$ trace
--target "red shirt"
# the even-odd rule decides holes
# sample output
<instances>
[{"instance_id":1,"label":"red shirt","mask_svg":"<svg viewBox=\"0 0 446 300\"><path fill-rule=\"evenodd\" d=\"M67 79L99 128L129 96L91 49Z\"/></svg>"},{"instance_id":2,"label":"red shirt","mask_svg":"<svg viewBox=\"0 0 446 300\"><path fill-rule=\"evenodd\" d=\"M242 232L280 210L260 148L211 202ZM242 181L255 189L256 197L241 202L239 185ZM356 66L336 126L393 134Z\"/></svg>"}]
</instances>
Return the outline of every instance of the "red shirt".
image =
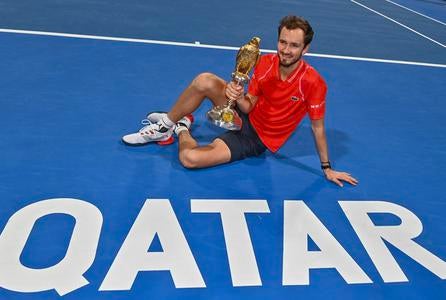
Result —
<instances>
[{"instance_id":1,"label":"red shirt","mask_svg":"<svg viewBox=\"0 0 446 300\"><path fill-rule=\"evenodd\" d=\"M249 119L263 143L270 151L275 152L283 145L290 136L307 113L312 120L320 119L324 117L325 109L325 98L327 90L326 83L316 70L303 60L300 61L297 67L288 77L285 81L281 81L279 73L279 58L277 54L268 54L262 56L256 67L248 88L248 94L259 97L253 109L249 114Z\"/></svg>"}]
</instances>

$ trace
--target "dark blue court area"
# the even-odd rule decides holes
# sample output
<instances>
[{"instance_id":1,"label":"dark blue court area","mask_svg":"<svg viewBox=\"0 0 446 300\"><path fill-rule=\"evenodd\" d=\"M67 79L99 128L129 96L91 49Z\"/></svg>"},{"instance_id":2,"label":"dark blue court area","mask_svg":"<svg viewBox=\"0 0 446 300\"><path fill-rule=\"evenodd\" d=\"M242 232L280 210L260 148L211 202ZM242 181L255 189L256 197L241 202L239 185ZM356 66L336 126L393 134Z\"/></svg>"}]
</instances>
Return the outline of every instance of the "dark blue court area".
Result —
<instances>
[{"instance_id":1,"label":"dark blue court area","mask_svg":"<svg viewBox=\"0 0 446 300\"><path fill-rule=\"evenodd\" d=\"M0 1L0 299L298 299L446 299L446 202L445 191L446 147L446 2L441 0L275 1L63 1ZM360 181L358 185L338 187L324 178L313 140L310 121L306 118L280 152L207 169L189 170L182 167L177 157L178 145L130 147L120 142L123 135L138 130L148 111L169 110L182 90L201 72L211 72L229 80L237 51L220 46L239 47L256 34L262 38L262 49L276 50L277 25L282 15L301 14L312 23L316 36L306 60L324 77L328 85L326 126L330 157L335 169L349 172ZM210 102L196 111L192 133L202 145L209 142L224 131L207 122L205 114L211 107Z\"/></svg>"}]
</instances>

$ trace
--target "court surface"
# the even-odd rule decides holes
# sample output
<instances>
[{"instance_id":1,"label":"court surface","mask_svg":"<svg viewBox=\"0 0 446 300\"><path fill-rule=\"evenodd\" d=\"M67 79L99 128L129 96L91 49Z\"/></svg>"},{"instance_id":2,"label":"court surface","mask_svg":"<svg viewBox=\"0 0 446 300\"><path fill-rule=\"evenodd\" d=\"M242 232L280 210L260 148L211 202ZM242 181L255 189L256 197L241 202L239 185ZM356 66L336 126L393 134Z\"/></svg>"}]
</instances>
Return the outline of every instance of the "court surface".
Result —
<instances>
[{"instance_id":1,"label":"court surface","mask_svg":"<svg viewBox=\"0 0 446 300\"><path fill-rule=\"evenodd\" d=\"M446 143L446 2L438 0L278 1L63 1L0 1L0 277L0 299L101 299L404 299L446 299L446 199L445 195ZM256 35L261 37L264 54L275 50L278 19L287 14L303 15L312 23L316 36L306 60L318 70L328 83L326 125L330 156L335 169L349 172L361 181L357 186L338 187L323 178L307 118L278 154L267 153L259 157L203 170L185 170L177 160L177 143L163 147L153 144L142 147L124 146L120 136L140 129L140 121L151 110L168 110L195 75L207 70L229 80L237 48ZM196 112L192 132L201 144L209 142L223 131L205 121L209 103Z\"/></svg>"}]
</instances>

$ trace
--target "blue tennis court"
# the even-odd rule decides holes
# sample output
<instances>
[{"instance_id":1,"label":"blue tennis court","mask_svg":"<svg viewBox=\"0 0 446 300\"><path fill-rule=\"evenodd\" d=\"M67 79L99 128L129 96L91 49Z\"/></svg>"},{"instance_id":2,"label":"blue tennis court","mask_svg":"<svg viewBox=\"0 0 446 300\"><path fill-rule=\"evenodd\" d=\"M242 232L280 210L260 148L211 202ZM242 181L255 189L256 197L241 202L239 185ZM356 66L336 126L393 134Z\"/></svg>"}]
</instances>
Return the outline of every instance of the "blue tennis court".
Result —
<instances>
[{"instance_id":1,"label":"blue tennis court","mask_svg":"<svg viewBox=\"0 0 446 300\"><path fill-rule=\"evenodd\" d=\"M446 160L446 104L446 2L438 0L278 1L201 1L187 2L165 1L18 1L0 0L0 200L0 299L114 299L281 299L302 298L325 299L444 299L446 295L446 199L444 191ZM326 126L330 157L335 168L350 173L360 180L358 185L340 188L324 178L307 118L279 152L202 170L183 169L177 157L178 145L130 147L123 144L120 137L141 127L140 122L150 110L169 110L182 90L201 72L211 72L229 80L238 48L256 34L262 38L263 54L276 50L277 25L281 17L290 13L307 17L316 32L307 60L328 83ZM209 124L204 114L211 108L210 102L196 111L192 133L202 145L209 142L225 130Z\"/></svg>"}]
</instances>

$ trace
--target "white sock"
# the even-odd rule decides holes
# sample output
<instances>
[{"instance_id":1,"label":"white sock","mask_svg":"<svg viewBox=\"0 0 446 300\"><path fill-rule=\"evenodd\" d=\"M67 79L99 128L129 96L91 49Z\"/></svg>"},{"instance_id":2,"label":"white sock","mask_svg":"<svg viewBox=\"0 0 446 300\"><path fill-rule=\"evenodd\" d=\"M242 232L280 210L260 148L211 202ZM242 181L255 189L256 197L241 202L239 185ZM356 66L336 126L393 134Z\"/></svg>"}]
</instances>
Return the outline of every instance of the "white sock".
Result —
<instances>
[{"instance_id":1,"label":"white sock","mask_svg":"<svg viewBox=\"0 0 446 300\"><path fill-rule=\"evenodd\" d=\"M186 131L184 130L189 131L189 129L185 126L177 126L179 125L176 126L174 131L177 136L181 133L179 132Z\"/></svg>"},{"instance_id":2,"label":"white sock","mask_svg":"<svg viewBox=\"0 0 446 300\"><path fill-rule=\"evenodd\" d=\"M162 118L161 121L164 127L169 128L170 128L176 124L170 120L167 115L166 113Z\"/></svg>"}]
</instances>

